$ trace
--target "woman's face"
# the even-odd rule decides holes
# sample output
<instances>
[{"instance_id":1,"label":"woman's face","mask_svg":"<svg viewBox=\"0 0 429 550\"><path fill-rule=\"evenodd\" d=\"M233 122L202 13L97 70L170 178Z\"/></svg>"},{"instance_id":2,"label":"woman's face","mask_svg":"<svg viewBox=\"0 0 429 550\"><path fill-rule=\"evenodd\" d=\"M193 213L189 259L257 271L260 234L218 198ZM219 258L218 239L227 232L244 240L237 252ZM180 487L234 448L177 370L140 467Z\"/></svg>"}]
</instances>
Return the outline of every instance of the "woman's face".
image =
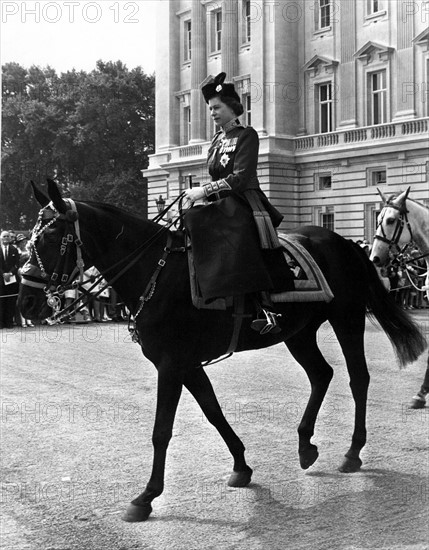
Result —
<instances>
[{"instance_id":1,"label":"woman's face","mask_svg":"<svg viewBox=\"0 0 429 550\"><path fill-rule=\"evenodd\" d=\"M226 104L222 102L219 96L214 96L216 97L211 98L208 103L211 116L217 125L223 126L231 120L237 118L237 117L233 110Z\"/></svg>"}]
</instances>

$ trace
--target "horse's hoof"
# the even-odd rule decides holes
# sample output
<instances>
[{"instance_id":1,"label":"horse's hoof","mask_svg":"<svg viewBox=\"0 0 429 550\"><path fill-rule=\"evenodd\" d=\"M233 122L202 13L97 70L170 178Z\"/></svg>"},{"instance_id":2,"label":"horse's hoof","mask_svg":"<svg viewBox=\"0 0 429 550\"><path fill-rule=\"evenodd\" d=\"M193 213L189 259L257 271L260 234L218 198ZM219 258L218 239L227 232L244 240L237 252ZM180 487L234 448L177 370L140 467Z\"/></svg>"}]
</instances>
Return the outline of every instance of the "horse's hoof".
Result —
<instances>
[{"instance_id":1,"label":"horse's hoof","mask_svg":"<svg viewBox=\"0 0 429 550\"><path fill-rule=\"evenodd\" d=\"M149 503L142 506L138 506L133 504L130 504L127 509L125 513L122 517L122 520L128 522L142 522L147 520L152 511L152 507Z\"/></svg>"},{"instance_id":2,"label":"horse's hoof","mask_svg":"<svg viewBox=\"0 0 429 550\"><path fill-rule=\"evenodd\" d=\"M350 458L346 456L345 459L342 464L339 468L339 471L345 473L353 473L359 471L362 465L362 460L359 458Z\"/></svg>"},{"instance_id":3,"label":"horse's hoof","mask_svg":"<svg viewBox=\"0 0 429 550\"><path fill-rule=\"evenodd\" d=\"M253 471L250 467L245 471L235 472L234 470L228 481L228 486L237 488L245 487L250 483Z\"/></svg>"},{"instance_id":4,"label":"horse's hoof","mask_svg":"<svg viewBox=\"0 0 429 550\"><path fill-rule=\"evenodd\" d=\"M423 399L417 396L416 396L414 397L413 397L409 406L410 409L418 409L425 408L426 404L426 403L425 399Z\"/></svg>"},{"instance_id":5,"label":"horse's hoof","mask_svg":"<svg viewBox=\"0 0 429 550\"><path fill-rule=\"evenodd\" d=\"M316 446L311 446L311 447L304 451L300 451L299 454L300 465L302 469L307 469L315 463L315 462L318 458L319 454Z\"/></svg>"}]
</instances>

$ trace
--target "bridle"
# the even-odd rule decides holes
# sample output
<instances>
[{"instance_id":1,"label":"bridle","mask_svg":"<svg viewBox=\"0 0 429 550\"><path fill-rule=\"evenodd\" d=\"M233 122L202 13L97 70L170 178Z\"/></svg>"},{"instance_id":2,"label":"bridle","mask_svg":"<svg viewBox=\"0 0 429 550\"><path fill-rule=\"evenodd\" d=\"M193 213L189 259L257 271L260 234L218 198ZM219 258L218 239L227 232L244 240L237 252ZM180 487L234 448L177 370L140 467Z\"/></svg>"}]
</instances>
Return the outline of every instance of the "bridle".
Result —
<instances>
[{"instance_id":1,"label":"bridle","mask_svg":"<svg viewBox=\"0 0 429 550\"><path fill-rule=\"evenodd\" d=\"M48 323L57 321L56 317L61 309L61 299L67 290L78 288L83 283L84 263L82 255L82 243L80 235L79 217L74 201L70 199L63 199L71 206L63 215L50 203L41 209L29 242L30 256L22 270L22 285L43 289L46 296L48 306L54 310L54 316L48 319ZM64 221L64 229L57 261L52 273L48 274L47 270L37 250L37 243L42 234L58 220Z\"/></svg>"},{"instance_id":2,"label":"bridle","mask_svg":"<svg viewBox=\"0 0 429 550\"><path fill-rule=\"evenodd\" d=\"M373 240L379 240L387 244L389 248L389 251L394 247L400 252L399 242L405 226L406 226L410 234L410 241L413 241L413 235L410 223L408 217L408 210L406 209L405 202L402 206L398 206L388 201L384 203L384 205L379 217L379 220L377 224L376 233ZM392 237L389 239L386 234L383 226L383 222L388 208L393 208L399 212L399 217L397 218ZM377 232L380 228L382 235L378 235Z\"/></svg>"}]
</instances>

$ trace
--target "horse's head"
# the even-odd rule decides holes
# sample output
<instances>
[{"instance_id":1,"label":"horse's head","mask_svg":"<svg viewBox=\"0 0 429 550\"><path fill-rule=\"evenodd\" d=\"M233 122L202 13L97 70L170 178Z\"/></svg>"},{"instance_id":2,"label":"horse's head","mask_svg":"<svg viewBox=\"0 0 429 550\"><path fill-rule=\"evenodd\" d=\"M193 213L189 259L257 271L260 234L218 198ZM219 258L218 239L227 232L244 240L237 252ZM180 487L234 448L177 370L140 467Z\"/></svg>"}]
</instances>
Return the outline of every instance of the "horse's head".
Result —
<instances>
[{"instance_id":1,"label":"horse's head","mask_svg":"<svg viewBox=\"0 0 429 550\"><path fill-rule=\"evenodd\" d=\"M31 181L35 197L41 206L37 223L33 229L30 241L30 255L29 259L22 269L22 277L18 301L18 307L25 318L36 320L44 319L52 315L52 309L58 310L59 303L64 290L73 286L74 279L83 271L84 265L81 257L78 219L78 215L73 201L67 199L67 202L62 198L57 186L52 180L48 180L48 195L46 195Z\"/></svg>"},{"instance_id":2,"label":"horse's head","mask_svg":"<svg viewBox=\"0 0 429 550\"><path fill-rule=\"evenodd\" d=\"M407 221L407 208L406 203L410 188L401 193L387 197L379 190L378 191L383 201L383 207L377 219L377 227L371 251L370 259L376 266L383 266L389 261L389 254L392 250L397 251L412 239Z\"/></svg>"}]
</instances>

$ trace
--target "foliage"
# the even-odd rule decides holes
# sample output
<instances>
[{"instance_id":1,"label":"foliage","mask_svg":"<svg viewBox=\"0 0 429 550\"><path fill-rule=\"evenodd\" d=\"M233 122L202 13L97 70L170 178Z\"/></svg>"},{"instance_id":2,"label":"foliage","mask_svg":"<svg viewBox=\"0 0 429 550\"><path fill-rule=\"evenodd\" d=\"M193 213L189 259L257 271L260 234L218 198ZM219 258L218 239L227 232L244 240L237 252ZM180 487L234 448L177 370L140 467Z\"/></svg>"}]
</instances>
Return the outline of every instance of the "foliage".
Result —
<instances>
[{"instance_id":1,"label":"foliage","mask_svg":"<svg viewBox=\"0 0 429 550\"><path fill-rule=\"evenodd\" d=\"M65 193L77 198L108 202L145 216L147 209L147 184L140 173L148 164L148 156L154 148L154 76L147 76L140 67L130 70L121 62L99 62L91 73L69 71L58 76L53 68L32 66L28 70L15 63L8 63L2 67L2 168L1 221L2 227L26 228L34 223L37 210L28 189L30 178L43 185L47 177L54 178L62 187Z\"/></svg>"}]
</instances>

